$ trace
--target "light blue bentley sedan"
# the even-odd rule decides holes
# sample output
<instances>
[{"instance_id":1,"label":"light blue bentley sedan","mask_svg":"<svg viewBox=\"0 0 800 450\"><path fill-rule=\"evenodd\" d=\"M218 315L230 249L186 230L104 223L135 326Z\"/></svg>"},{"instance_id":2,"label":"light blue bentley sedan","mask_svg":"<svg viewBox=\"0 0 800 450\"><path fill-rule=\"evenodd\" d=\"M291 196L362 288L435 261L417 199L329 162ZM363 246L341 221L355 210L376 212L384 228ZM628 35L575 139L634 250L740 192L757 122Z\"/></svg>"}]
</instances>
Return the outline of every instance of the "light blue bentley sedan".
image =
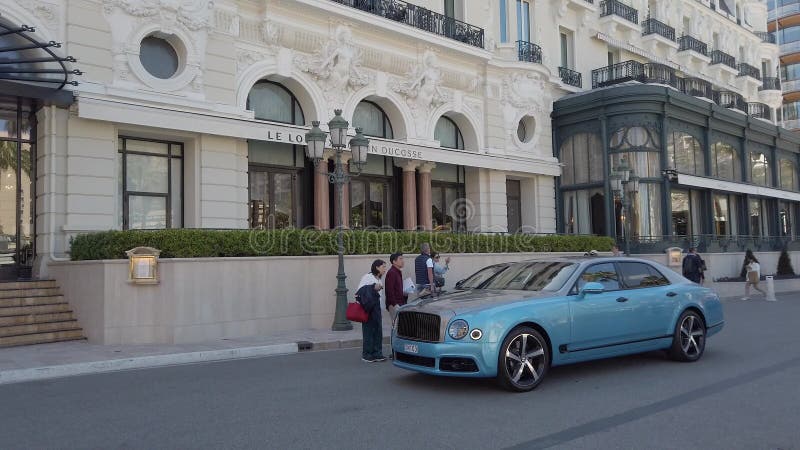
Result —
<instances>
[{"instance_id":1,"label":"light blue bentley sedan","mask_svg":"<svg viewBox=\"0 0 800 450\"><path fill-rule=\"evenodd\" d=\"M418 301L401 308L393 326L392 345L394 366L427 374L466 377L496 377L502 386L514 391L530 391L540 384L551 366L663 349L676 361L697 361L704 352L707 337L719 332L724 324L722 306L717 294L686 279L666 267L651 261L625 257L586 257L582 258L550 258L488 266L458 283L456 292Z\"/></svg>"}]
</instances>

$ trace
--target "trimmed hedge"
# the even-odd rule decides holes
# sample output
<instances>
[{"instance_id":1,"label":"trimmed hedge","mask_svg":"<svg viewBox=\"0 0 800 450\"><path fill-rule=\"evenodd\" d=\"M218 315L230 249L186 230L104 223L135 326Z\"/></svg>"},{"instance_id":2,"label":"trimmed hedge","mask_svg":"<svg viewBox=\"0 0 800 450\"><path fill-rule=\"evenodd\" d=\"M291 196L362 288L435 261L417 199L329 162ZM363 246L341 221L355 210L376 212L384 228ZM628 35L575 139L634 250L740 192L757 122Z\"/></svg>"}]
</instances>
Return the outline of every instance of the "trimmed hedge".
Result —
<instances>
[{"instance_id":1,"label":"trimmed hedge","mask_svg":"<svg viewBox=\"0 0 800 450\"><path fill-rule=\"evenodd\" d=\"M147 246L159 249L163 258L278 256L333 255L337 253L336 232L307 229L269 230L227 230L172 229L147 231L143 230L111 231L79 235L71 239L71 260L125 259L125 251L140 246ZM501 234L475 234L457 233L349 230L344 233L345 254L353 255L372 254L390 254L394 252L417 253L422 242L429 242L435 251L452 254L459 253L571 252L585 252L590 250L609 251L614 241L611 237L552 235Z\"/></svg>"}]
</instances>

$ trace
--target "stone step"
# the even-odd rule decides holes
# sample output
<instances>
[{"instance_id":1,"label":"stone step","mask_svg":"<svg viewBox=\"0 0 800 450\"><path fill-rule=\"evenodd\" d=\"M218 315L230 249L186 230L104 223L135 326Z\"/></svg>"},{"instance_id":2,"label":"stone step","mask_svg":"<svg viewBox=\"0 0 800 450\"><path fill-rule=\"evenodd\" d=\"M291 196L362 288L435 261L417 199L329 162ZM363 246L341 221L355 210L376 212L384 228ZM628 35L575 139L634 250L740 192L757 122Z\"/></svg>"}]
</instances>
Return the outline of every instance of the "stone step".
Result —
<instances>
[{"instance_id":1,"label":"stone step","mask_svg":"<svg viewBox=\"0 0 800 450\"><path fill-rule=\"evenodd\" d=\"M0 307L0 317L27 315L66 312L71 311L69 303L64 302L59 303L42 305L28 306L4 307Z\"/></svg>"},{"instance_id":2,"label":"stone step","mask_svg":"<svg viewBox=\"0 0 800 450\"><path fill-rule=\"evenodd\" d=\"M63 295L54 295L52 296L35 296L0 299L0 308L7 307L31 306L61 303L65 301Z\"/></svg>"},{"instance_id":3,"label":"stone step","mask_svg":"<svg viewBox=\"0 0 800 450\"><path fill-rule=\"evenodd\" d=\"M56 288L58 287L55 280L31 280L29 281L14 281L0 282L0 290L19 289L44 288Z\"/></svg>"},{"instance_id":4,"label":"stone step","mask_svg":"<svg viewBox=\"0 0 800 450\"><path fill-rule=\"evenodd\" d=\"M72 311L68 311L64 312L44 313L0 317L0 327L21 325L43 323L51 322L68 321L75 319Z\"/></svg>"},{"instance_id":5,"label":"stone step","mask_svg":"<svg viewBox=\"0 0 800 450\"><path fill-rule=\"evenodd\" d=\"M35 334L39 333L43 333L75 330L80 328L77 323L77 321L73 319L73 320L54 322L50 322L30 324L9 326L0 326L0 337Z\"/></svg>"},{"instance_id":6,"label":"stone step","mask_svg":"<svg viewBox=\"0 0 800 450\"><path fill-rule=\"evenodd\" d=\"M85 339L81 329L74 329L72 330L66 330L50 332L28 334L0 337L0 347L5 347L36 344L57 342L75 340L81 340Z\"/></svg>"},{"instance_id":7,"label":"stone step","mask_svg":"<svg viewBox=\"0 0 800 450\"><path fill-rule=\"evenodd\" d=\"M23 297L61 295L60 288L53 288L36 288L14 289L8 289L0 290L0 299Z\"/></svg>"}]
</instances>

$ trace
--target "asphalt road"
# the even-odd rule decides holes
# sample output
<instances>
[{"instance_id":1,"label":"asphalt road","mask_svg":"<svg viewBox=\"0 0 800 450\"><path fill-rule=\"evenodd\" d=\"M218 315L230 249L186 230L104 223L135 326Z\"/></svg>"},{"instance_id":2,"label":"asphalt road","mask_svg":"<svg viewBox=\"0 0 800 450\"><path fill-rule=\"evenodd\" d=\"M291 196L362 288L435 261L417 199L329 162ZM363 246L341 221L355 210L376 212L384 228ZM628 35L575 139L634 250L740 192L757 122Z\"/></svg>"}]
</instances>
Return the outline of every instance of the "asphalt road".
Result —
<instances>
[{"instance_id":1,"label":"asphalt road","mask_svg":"<svg viewBox=\"0 0 800 450\"><path fill-rule=\"evenodd\" d=\"M408 373L387 364L362 364L358 350L346 350L122 372L0 386L0 449L45 448L141 448L400 449L587 448L662 449L691 448L722 449L800 449L800 295L781 296L778 303L726 301L726 330L709 340L703 360L692 364L670 362L659 352L555 368L535 392L514 395L497 389L492 381L437 378Z\"/></svg>"}]
</instances>

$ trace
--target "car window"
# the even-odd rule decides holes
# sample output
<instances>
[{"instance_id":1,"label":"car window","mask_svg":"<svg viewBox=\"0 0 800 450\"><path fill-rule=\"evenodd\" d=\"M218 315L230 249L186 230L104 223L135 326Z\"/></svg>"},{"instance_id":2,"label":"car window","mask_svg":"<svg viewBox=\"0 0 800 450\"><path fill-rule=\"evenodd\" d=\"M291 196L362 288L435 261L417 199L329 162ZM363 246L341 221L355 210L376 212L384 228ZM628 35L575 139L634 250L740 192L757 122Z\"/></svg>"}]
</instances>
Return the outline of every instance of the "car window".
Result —
<instances>
[{"instance_id":1,"label":"car window","mask_svg":"<svg viewBox=\"0 0 800 450\"><path fill-rule=\"evenodd\" d=\"M467 278L460 284L459 289L473 289L478 288L495 275L508 267L505 263L496 265L490 266L480 270Z\"/></svg>"},{"instance_id":2,"label":"car window","mask_svg":"<svg viewBox=\"0 0 800 450\"><path fill-rule=\"evenodd\" d=\"M485 284L482 289L517 290L540 291L558 291L574 272L576 265L570 262L540 262L512 263L508 268Z\"/></svg>"},{"instance_id":3,"label":"car window","mask_svg":"<svg viewBox=\"0 0 800 450\"><path fill-rule=\"evenodd\" d=\"M620 288L619 278L613 263L602 263L598 264L595 264L585 269L576 283L577 291L580 291L586 283L593 282L601 283L606 291L619 290Z\"/></svg>"},{"instance_id":4,"label":"car window","mask_svg":"<svg viewBox=\"0 0 800 450\"><path fill-rule=\"evenodd\" d=\"M623 283L627 288L631 289L658 286L669 284L669 282L663 275L648 264L636 262L620 262L619 265Z\"/></svg>"}]
</instances>

